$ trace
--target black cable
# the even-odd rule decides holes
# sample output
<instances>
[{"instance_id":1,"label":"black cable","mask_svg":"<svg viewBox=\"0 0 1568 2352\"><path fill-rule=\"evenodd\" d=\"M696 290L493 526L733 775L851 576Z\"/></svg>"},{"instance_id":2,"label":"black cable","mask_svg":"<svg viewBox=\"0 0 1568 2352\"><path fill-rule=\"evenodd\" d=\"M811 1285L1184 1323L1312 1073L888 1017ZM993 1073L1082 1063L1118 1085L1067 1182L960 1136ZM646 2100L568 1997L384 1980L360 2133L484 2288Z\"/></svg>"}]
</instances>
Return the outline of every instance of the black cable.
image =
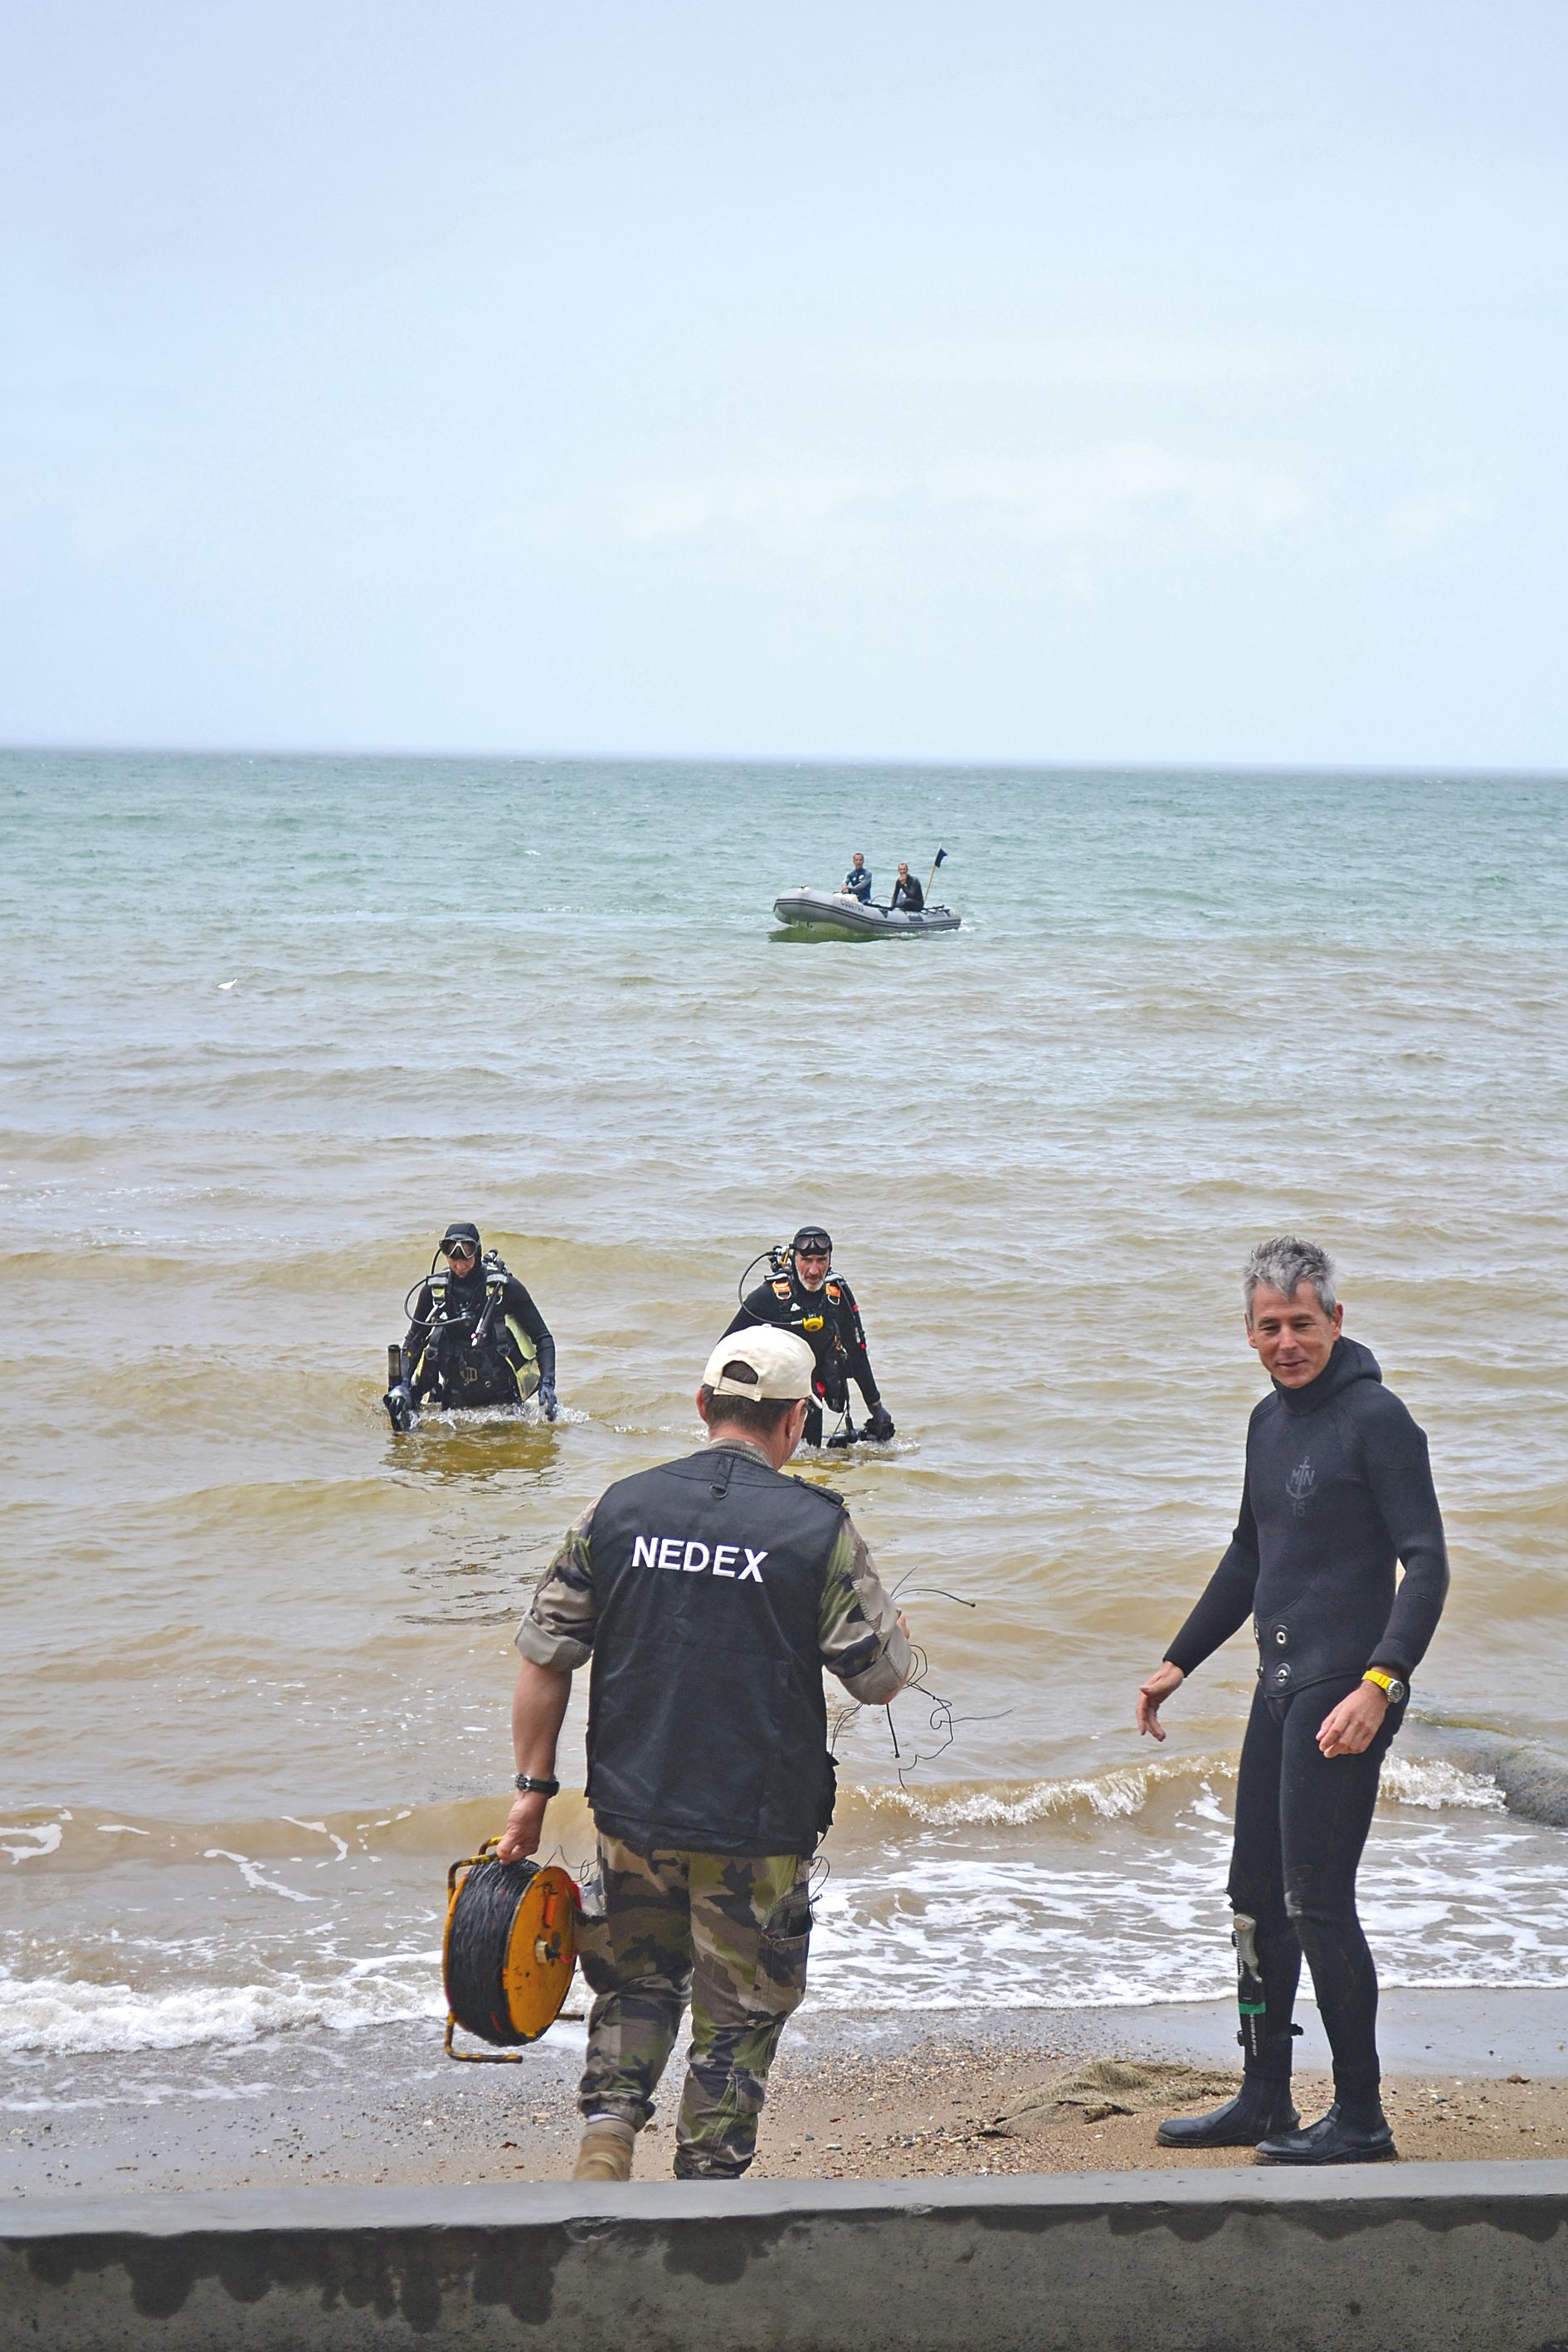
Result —
<instances>
[{"instance_id":1,"label":"black cable","mask_svg":"<svg viewBox=\"0 0 1568 2352\"><path fill-rule=\"evenodd\" d=\"M404 1312L412 1321L422 1322L425 1328L434 1328L430 1318L416 1318L413 1317L411 1303L434 1275L442 1252L438 1245L433 1255L430 1267L426 1276L417 1279L405 1295Z\"/></svg>"},{"instance_id":2,"label":"black cable","mask_svg":"<svg viewBox=\"0 0 1568 2352\"><path fill-rule=\"evenodd\" d=\"M539 1866L530 1860L503 1864L492 1858L475 1864L467 1873L454 1905L446 1944L446 1988L450 2012L464 2030L497 2046L514 2046L530 2039L512 2021L504 1987L504 1966L515 1915Z\"/></svg>"},{"instance_id":3,"label":"black cable","mask_svg":"<svg viewBox=\"0 0 1568 2352\"><path fill-rule=\"evenodd\" d=\"M738 1281L737 1293L739 1302L743 1307L745 1304L745 1290L748 1278L754 1268L765 1260L772 1262L775 1255L774 1250L770 1247L757 1254L743 1270Z\"/></svg>"}]
</instances>

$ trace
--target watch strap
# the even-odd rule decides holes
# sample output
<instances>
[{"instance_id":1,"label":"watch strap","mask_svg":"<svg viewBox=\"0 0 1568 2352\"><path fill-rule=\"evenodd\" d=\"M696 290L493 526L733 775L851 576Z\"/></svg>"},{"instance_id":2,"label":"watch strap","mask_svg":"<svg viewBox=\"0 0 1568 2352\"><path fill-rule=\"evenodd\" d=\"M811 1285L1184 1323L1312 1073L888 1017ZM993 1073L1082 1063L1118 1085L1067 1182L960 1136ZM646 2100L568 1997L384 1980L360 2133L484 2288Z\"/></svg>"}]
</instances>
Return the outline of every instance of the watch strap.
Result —
<instances>
[{"instance_id":1,"label":"watch strap","mask_svg":"<svg viewBox=\"0 0 1568 2352\"><path fill-rule=\"evenodd\" d=\"M515 1778L514 1786L520 1793L542 1793L552 1799L559 1793L560 1784L556 1778L531 1776L525 1773L520 1773Z\"/></svg>"}]
</instances>

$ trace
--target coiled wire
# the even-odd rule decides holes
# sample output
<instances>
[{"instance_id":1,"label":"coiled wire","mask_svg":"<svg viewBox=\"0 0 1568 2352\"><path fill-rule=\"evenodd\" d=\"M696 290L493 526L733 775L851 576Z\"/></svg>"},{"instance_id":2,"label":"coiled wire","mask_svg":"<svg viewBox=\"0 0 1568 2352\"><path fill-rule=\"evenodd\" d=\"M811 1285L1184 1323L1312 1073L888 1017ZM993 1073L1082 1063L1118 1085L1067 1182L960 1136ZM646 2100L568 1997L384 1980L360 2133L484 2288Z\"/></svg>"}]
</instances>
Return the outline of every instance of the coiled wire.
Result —
<instances>
[{"instance_id":1,"label":"coiled wire","mask_svg":"<svg viewBox=\"0 0 1568 2352\"><path fill-rule=\"evenodd\" d=\"M497 2046L521 2045L531 2038L515 2025L510 2014L504 1984L505 1963L516 1912L540 1866L529 1859L505 1864L491 1857L471 1865L458 1891L450 1919L446 1949L446 1988L450 2012L464 2030Z\"/></svg>"}]
</instances>

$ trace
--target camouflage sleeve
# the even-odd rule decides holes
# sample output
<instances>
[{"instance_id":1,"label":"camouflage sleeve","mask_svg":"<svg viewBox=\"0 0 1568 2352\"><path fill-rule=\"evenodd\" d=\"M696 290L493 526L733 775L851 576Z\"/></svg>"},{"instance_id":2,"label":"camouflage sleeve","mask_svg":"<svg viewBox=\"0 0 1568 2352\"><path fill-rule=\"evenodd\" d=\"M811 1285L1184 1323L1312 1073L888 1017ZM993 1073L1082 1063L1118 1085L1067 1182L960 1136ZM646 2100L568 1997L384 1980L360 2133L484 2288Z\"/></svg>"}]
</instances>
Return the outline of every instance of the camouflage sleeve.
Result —
<instances>
[{"instance_id":1,"label":"camouflage sleeve","mask_svg":"<svg viewBox=\"0 0 1568 2352\"><path fill-rule=\"evenodd\" d=\"M568 1675L589 1661L597 1627L589 1538L595 1506L592 1506L567 1533L561 1547L542 1574L515 1636L515 1646L524 1657L549 1670Z\"/></svg>"},{"instance_id":2,"label":"camouflage sleeve","mask_svg":"<svg viewBox=\"0 0 1568 2352\"><path fill-rule=\"evenodd\" d=\"M831 1558L819 1605L818 1641L823 1664L841 1679L853 1699L882 1704L902 1688L913 1669L910 1643L899 1625L896 1604L882 1587L865 1541L846 1512Z\"/></svg>"}]
</instances>

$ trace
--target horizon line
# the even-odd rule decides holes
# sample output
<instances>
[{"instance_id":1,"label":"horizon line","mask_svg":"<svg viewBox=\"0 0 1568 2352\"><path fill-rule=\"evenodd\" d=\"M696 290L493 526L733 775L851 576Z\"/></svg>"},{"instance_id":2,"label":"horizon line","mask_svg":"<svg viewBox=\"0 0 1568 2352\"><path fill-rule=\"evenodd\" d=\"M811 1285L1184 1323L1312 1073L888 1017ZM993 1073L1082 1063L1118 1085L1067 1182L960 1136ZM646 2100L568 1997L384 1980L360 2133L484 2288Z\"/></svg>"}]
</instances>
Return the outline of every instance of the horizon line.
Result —
<instances>
[{"instance_id":1,"label":"horizon line","mask_svg":"<svg viewBox=\"0 0 1568 2352\"><path fill-rule=\"evenodd\" d=\"M954 770L965 772L1010 771L1044 774L1084 772L1098 774L1336 776L1445 781L1476 777L1568 782L1568 768L1521 763L1365 761L1180 758L1171 759L1016 755L658 751L342 746L300 743L264 745L237 743L86 741L39 739L0 742L0 757L48 753L78 757L153 757L249 760L493 761L518 765L625 764L679 766Z\"/></svg>"}]
</instances>

